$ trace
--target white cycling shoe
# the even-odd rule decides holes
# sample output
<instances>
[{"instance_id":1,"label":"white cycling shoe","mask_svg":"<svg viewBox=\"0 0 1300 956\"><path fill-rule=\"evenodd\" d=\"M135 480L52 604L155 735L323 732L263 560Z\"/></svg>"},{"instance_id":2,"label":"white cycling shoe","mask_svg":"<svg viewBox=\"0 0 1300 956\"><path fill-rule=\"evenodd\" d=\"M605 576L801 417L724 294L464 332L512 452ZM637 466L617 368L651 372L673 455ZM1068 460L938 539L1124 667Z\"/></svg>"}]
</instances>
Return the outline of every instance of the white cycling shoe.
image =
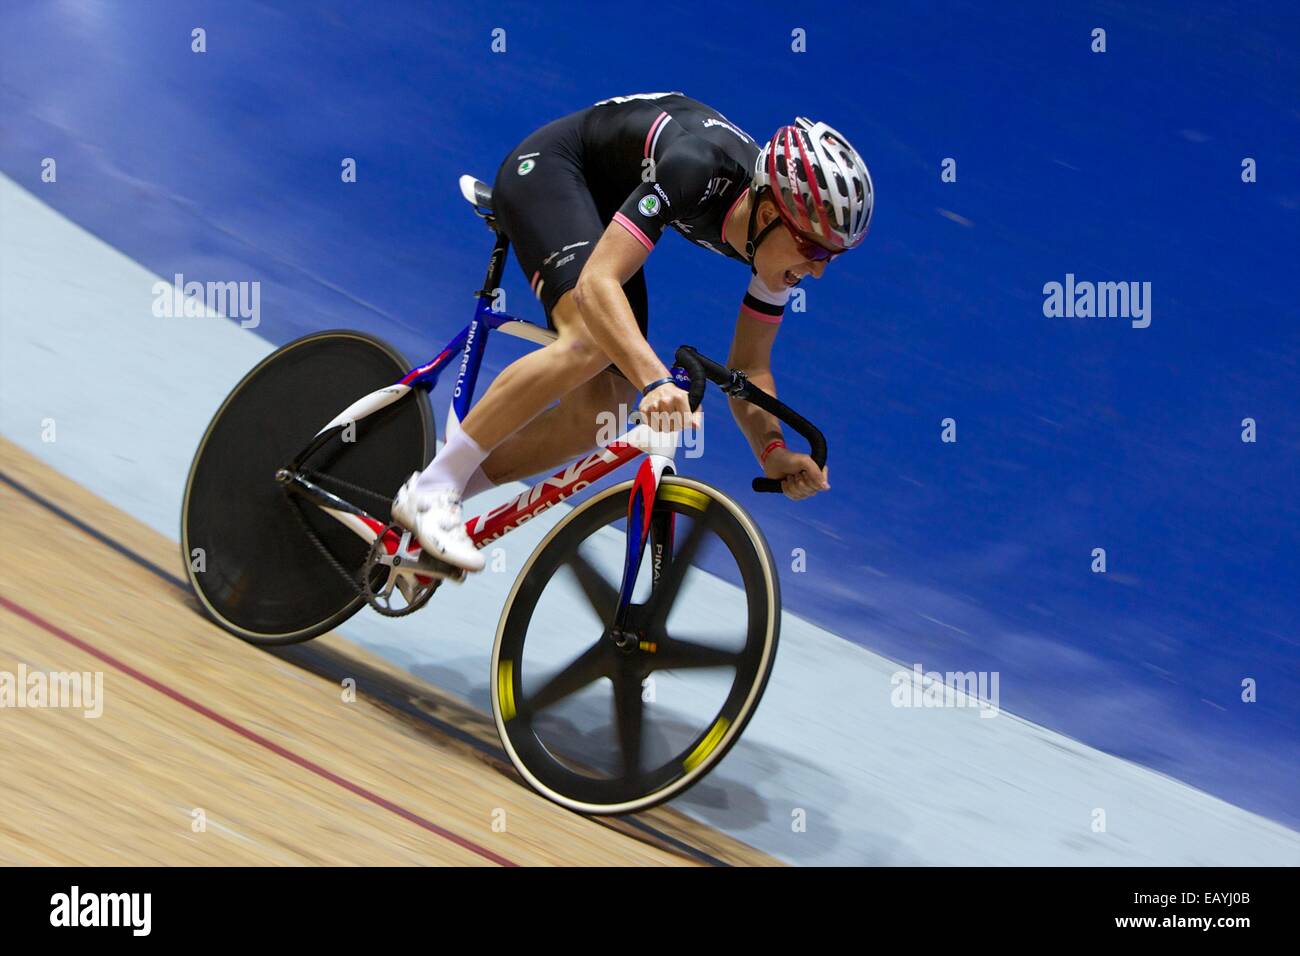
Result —
<instances>
[{"instance_id":1,"label":"white cycling shoe","mask_svg":"<svg viewBox=\"0 0 1300 956\"><path fill-rule=\"evenodd\" d=\"M467 571L476 572L484 568L485 560L464 529L460 495L450 488L420 491L415 488L419 475L416 471L396 495L391 509L392 519L414 533L426 554Z\"/></svg>"}]
</instances>

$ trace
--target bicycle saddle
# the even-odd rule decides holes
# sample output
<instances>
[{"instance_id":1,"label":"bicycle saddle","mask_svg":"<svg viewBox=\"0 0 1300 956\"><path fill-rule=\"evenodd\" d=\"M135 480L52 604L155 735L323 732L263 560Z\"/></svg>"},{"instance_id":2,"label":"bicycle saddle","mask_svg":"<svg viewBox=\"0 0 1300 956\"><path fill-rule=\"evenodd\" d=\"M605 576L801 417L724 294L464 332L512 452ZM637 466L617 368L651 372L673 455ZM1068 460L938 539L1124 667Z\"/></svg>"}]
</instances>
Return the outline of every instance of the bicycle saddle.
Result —
<instances>
[{"instance_id":1,"label":"bicycle saddle","mask_svg":"<svg viewBox=\"0 0 1300 956\"><path fill-rule=\"evenodd\" d=\"M492 209L492 190L488 185L469 175L462 175L459 179L460 190L464 198L478 209L490 213Z\"/></svg>"}]
</instances>

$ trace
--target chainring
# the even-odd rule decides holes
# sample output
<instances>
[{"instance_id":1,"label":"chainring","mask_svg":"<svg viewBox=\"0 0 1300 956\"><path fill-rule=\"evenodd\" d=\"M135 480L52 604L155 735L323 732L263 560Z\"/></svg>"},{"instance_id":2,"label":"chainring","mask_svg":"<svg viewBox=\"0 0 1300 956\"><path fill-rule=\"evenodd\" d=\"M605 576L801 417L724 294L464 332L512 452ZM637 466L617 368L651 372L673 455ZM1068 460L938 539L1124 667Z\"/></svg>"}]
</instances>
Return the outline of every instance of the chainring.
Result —
<instances>
[{"instance_id":1,"label":"chainring","mask_svg":"<svg viewBox=\"0 0 1300 956\"><path fill-rule=\"evenodd\" d=\"M425 606L444 579L433 575L429 584L417 584L414 595L405 606L398 607L393 604L394 591L406 595L398 586L399 575L391 565L381 565L381 560L388 555L384 542L390 530L402 535L406 530L395 523L389 523L377 536L371 546L361 572L362 592L369 606L382 615L390 617L401 617L413 613ZM390 568L381 590L376 591L371 582L373 569L380 566Z\"/></svg>"}]
</instances>

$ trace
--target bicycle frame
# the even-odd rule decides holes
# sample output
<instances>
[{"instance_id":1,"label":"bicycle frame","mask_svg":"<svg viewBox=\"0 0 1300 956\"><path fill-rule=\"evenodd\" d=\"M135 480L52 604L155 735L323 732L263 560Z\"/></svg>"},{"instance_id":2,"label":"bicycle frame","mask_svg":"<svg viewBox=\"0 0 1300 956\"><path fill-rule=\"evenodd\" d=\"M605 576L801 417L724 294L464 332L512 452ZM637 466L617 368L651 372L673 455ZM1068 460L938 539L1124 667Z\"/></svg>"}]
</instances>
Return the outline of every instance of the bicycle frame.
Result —
<instances>
[{"instance_id":1,"label":"bicycle frame","mask_svg":"<svg viewBox=\"0 0 1300 956\"><path fill-rule=\"evenodd\" d=\"M300 475L301 466L319 448L347 428L397 402L418 387L431 392L441 374L458 354L460 359L448 414L447 435L457 429L470 408L488 336L494 329L544 345L556 336L548 329L493 308L491 291L498 286L508 241L500 234L490 260L486 284L478 293L474 318L429 362L410 370L397 382L361 397L322 428L279 477L292 491L308 499L371 545L383 534L385 548L391 556L401 547L410 574L418 567L420 550L410 534L385 533L385 523ZM538 482L505 503L466 522L466 530L476 547L482 548L643 454L647 456L636 476L629 503L629 542L619 611L626 608L650 531L653 500L663 473L674 473L673 463L680 433L657 433L642 422L627 431L623 436ZM686 371L675 366L671 372L684 387L690 386ZM660 531L660 539L671 541L671 520ZM415 574L422 583L429 583L427 575Z\"/></svg>"}]
</instances>

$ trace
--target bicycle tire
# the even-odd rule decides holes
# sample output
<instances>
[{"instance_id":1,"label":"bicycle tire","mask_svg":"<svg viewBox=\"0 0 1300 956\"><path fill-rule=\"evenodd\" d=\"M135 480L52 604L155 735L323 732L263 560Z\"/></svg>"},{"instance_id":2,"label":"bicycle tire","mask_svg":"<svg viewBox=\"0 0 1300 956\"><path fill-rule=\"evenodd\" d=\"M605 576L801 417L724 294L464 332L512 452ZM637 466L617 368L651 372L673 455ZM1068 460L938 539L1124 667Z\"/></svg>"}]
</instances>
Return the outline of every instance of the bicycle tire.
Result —
<instances>
[{"instance_id":1,"label":"bicycle tire","mask_svg":"<svg viewBox=\"0 0 1300 956\"><path fill-rule=\"evenodd\" d=\"M398 381L411 367L396 349L374 336L347 330L331 330L305 336L275 350L247 373L226 397L203 434L188 472L181 516L181 550L190 583L205 613L223 628L255 645L282 645L308 640L338 626L366 603L312 543L292 509L300 507L274 479L276 469L285 467L323 425L362 395ZM308 463L338 478L387 495L428 461L435 446L435 426L427 395L418 388L385 409L357 423L354 442L332 441L313 455ZM367 551L364 541L309 504L300 513L344 567L360 569ZM386 507L371 512L381 521L391 520Z\"/></svg>"},{"instance_id":2,"label":"bicycle tire","mask_svg":"<svg viewBox=\"0 0 1300 956\"><path fill-rule=\"evenodd\" d=\"M639 812L683 793L714 769L740 737L760 702L774 664L781 620L779 581L769 548L759 528L739 504L718 490L694 480L669 475L663 478L656 501L656 511L665 508L700 519L708 510L722 517L733 540L725 543L735 556L734 544L749 555L738 558L750 617L745 653L755 652L750 642L758 641L754 665L737 697L738 705L728 710L739 681L716 716L680 752L690 755L679 768L657 770L637 780L600 778L588 775L541 740L528 710L524 651L530 621L543 591L569 552L599 530L625 516L631 481L623 482L582 503L553 528L534 551L517 578L502 613L492 653L490 683L493 711L500 739L510 759L529 786L552 801L577 812L599 815ZM755 608L762 610L762 621L755 621ZM691 508L705 498L704 508ZM726 729L717 730L725 716Z\"/></svg>"}]
</instances>

